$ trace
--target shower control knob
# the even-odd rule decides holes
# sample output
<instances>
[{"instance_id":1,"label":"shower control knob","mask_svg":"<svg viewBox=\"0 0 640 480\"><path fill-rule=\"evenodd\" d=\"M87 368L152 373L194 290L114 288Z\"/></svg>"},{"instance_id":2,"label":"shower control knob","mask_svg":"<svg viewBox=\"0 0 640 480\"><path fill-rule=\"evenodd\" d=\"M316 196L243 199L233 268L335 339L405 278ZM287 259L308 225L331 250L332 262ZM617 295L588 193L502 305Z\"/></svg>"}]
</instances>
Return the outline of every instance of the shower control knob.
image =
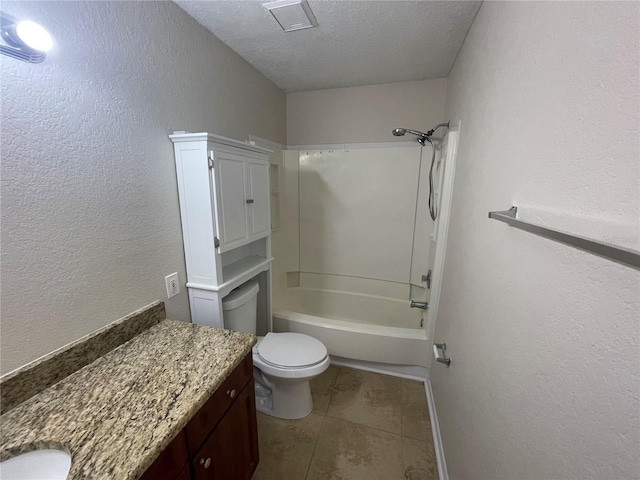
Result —
<instances>
[{"instance_id":1,"label":"shower control knob","mask_svg":"<svg viewBox=\"0 0 640 480\"><path fill-rule=\"evenodd\" d=\"M417 308L421 309L426 310L429 308L429 304L428 302L424 302L411 300L410 308Z\"/></svg>"}]
</instances>

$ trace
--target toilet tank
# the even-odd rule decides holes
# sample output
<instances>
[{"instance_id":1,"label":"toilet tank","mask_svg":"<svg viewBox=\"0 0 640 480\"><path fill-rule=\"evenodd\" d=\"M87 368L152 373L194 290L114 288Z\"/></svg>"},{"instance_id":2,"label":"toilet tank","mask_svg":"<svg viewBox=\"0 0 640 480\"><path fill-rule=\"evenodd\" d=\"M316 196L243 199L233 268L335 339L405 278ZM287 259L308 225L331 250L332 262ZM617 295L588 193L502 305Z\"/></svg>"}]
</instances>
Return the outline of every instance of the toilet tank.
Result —
<instances>
[{"instance_id":1,"label":"toilet tank","mask_svg":"<svg viewBox=\"0 0 640 480\"><path fill-rule=\"evenodd\" d=\"M257 281L248 281L232 291L225 297L222 300L224 327L231 330L248 333L256 335L257 301L257 295L259 291L259 285Z\"/></svg>"}]
</instances>

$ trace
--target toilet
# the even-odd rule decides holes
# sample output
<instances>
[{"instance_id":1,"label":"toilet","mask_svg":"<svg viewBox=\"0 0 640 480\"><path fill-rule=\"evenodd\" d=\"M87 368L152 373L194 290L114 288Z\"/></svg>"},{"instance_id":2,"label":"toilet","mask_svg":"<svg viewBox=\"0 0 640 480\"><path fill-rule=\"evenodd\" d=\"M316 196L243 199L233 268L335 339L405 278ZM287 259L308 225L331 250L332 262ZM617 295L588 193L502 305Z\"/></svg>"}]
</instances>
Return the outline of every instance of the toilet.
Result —
<instances>
[{"instance_id":1,"label":"toilet","mask_svg":"<svg viewBox=\"0 0 640 480\"><path fill-rule=\"evenodd\" d=\"M263 337L259 337L252 354L253 360L257 410L272 416L285 419L300 419L311 413L313 405L309 381L324 372L330 364L330 359L324 344L311 336L297 333L277 333L269 332ZM224 324L225 328L236 331L256 334L257 295L259 291L259 284L255 281L249 281L234 290L222 300Z\"/></svg>"}]
</instances>

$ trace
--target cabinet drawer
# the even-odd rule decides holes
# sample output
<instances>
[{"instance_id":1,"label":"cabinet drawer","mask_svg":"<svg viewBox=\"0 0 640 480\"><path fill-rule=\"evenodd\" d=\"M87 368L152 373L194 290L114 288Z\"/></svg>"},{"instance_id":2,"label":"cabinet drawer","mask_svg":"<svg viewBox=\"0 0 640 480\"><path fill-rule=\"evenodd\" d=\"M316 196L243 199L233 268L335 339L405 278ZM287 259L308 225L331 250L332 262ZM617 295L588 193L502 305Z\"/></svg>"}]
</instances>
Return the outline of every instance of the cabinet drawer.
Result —
<instances>
[{"instance_id":1,"label":"cabinet drawer","mask_svg":"<svg viewBox=\"0 0 640 480\"><path fill-rule=\"evenodd\" d=\"M202 407L187 424L186 431L189 448L189 456L191 459L206 438L223 416L229 407L237 397L249 380L253 378L253 371L252 356L251 351L232 372L227 379L223 382Z\"/></svg>"},{"instance_id":2,"label":"cabinet drawer","mask_svg":"<svg viewBox=\"0 0 640 480\"><path fill-rule=\"evenodd\" d=\"M158 480L163 479L172 480L177 477L180 472L188 465L187 447L184 429L177 436L144 473L139 480Z\"/></svg>"}]
</instances>

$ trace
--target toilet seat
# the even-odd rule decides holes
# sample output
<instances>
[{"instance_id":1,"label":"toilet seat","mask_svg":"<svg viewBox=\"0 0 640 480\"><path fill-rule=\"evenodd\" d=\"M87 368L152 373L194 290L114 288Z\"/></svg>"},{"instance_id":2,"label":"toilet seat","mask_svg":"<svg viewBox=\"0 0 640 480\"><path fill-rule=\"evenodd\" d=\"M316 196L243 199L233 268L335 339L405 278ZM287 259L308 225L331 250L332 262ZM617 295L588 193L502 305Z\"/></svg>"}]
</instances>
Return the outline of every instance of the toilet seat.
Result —
<instances>
[{"instance_id":1,"label":"toilet seat","mask_svg":"<svg viewBox=\"0 0 640 480\"><path fill-rule=\"evenodd\" d=\"M281 378L301 378L315 376L325 371L330 361L325 345L318 340L307 335L287 332L281 333L269 333L263 338L259 338L257 344L253 350L253 364L266 374Z\"/></svg>"},{"instance_id":2,"label":"toilet seat","mask_svg":"<svg viewBox=\"0 0 640 480\"><path fill-rule=\"evenodd\" d=\"M275 367L285 368L289 369L294 368L304 368L316 365L324 360L327 355L327 349L320 341L307 335L296 333L287 332L283 333L275 333L269 332L257 346L257 351L262 360Z\"/></svg>"}]
</instances>

